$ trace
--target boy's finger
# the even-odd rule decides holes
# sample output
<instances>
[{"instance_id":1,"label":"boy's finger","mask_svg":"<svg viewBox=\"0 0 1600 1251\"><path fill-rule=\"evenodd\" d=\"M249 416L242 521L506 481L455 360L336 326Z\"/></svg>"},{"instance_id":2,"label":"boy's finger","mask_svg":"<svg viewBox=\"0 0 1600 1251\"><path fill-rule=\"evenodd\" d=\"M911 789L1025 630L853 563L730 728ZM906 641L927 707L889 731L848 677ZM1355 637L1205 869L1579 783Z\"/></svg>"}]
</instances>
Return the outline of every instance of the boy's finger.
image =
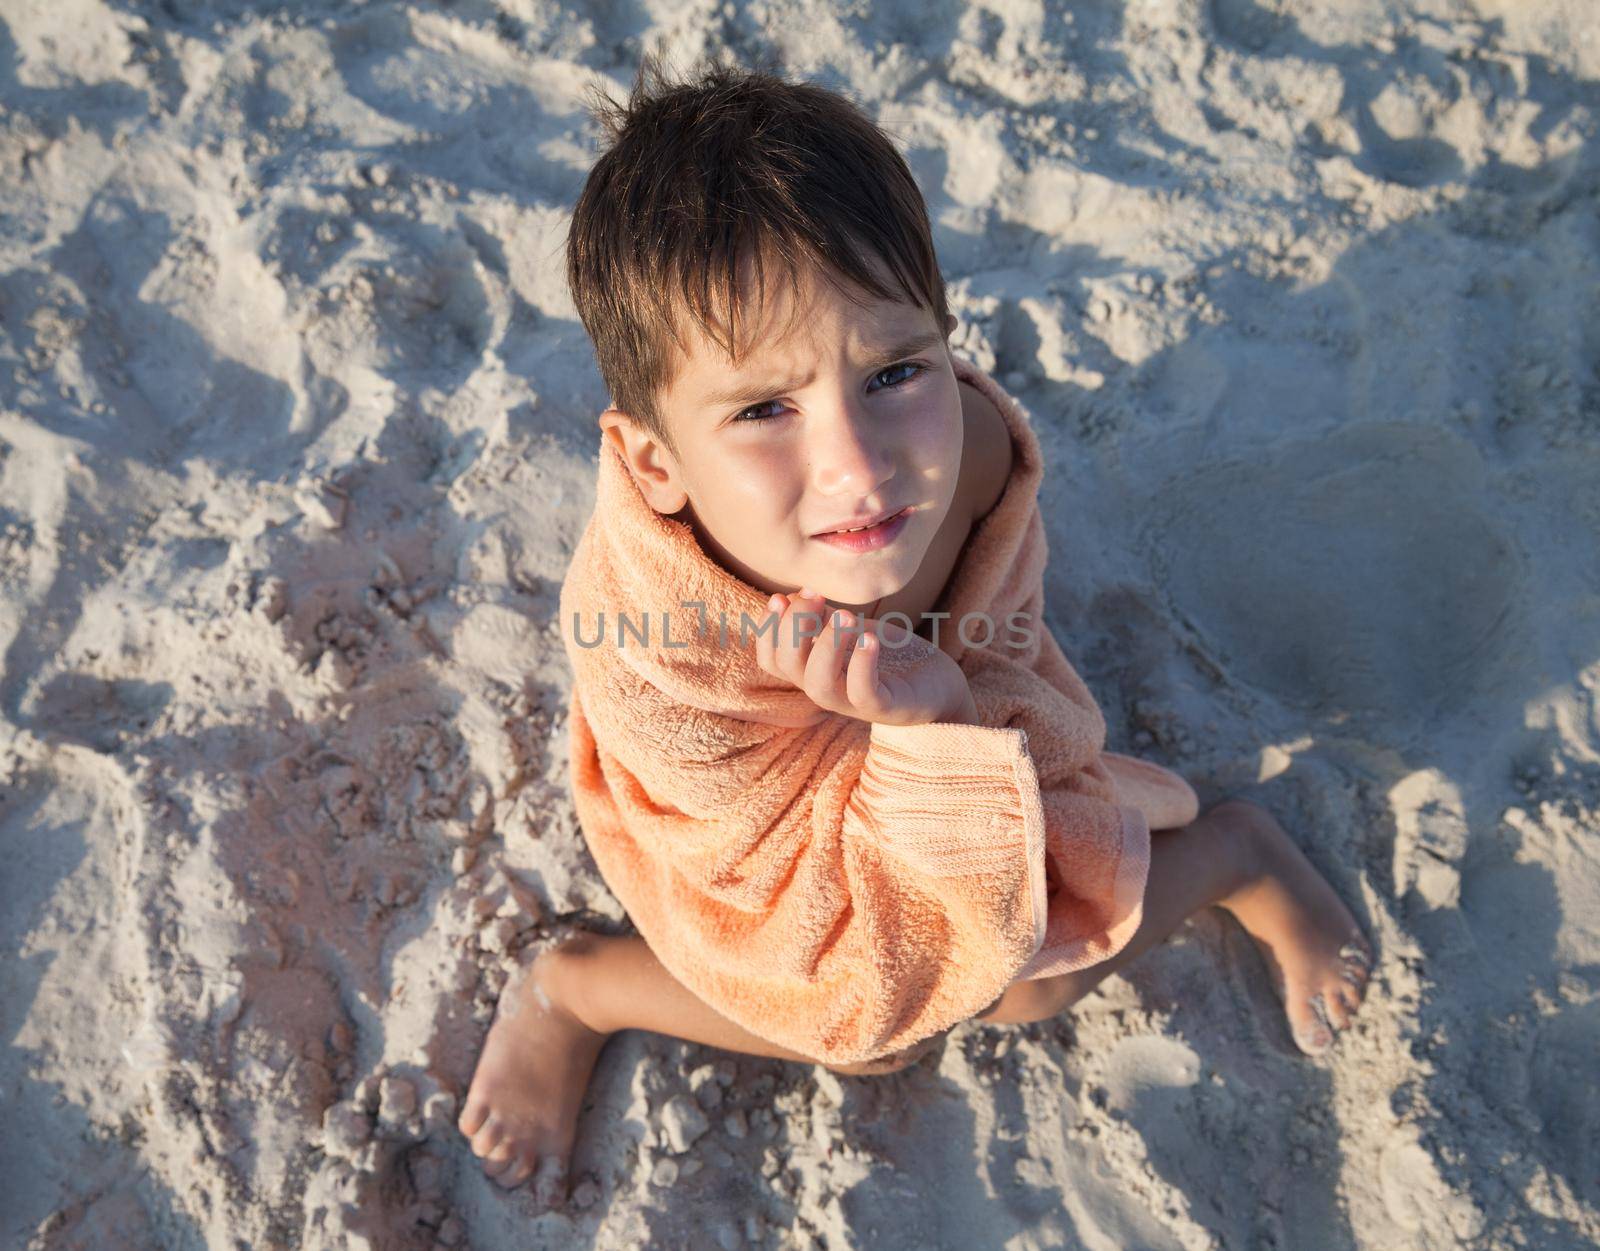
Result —
<instances>
[{"instance_id":1,"label":"boy's finger","mask_svg":"<svg viewBox=\"0 0 1600 1251\"><path fill-rule=\"evenodd\" d=\"M896 622L885 619L868 619L867 623L873 632L879 636L878 640L880 644L886 641L891 646L900 646L908 636L913 632Z\"/></svg>"},{"instance_id":2,"label":"boy's finger","mask_svg":"<svg viewBox=\"0 0 1600 1251\"><path fill-rule=\"evenodd\" d=\"M804 688L811 699L821 707L837 710L843 702L842 671L853 645L849 614L836 610L825 622L821 634L813 644L806 667Z\"/></svg>"},{"instance_id":3,"label":"boy's finger","mask_svg":"<svg viewBox=\"0 0 1600 1251\"><path fill-rule=\"evenodd\" d=\"M884 712L884 691L879 678L879 664L882 648L881 640L869 632L864 634L851 656L846 673L846 693L851 705L862 713L870 715Z\"/></svg>"},{"instance_id":4,"label":"boy's finger","mask_svg":"<svg viewBox=\"0 0 1600 1251\"><path fill-rule=\"evenodd\" d=\"M795 685L803 687L805 671L816 633L815 613L809 603L796 596L790 598L780 621L776 649L776 660L785 677Z\"/></svg>"},{"instance_id":5,"label":"boy's finger","mask_svg":"<svg viewBox=\"0 0 1600 1251\"><path fill-rule=\"evenodd\" d=\"M776 671L787 680L798 687L800 674L795 671L794 658L795 628L794 624L795 602L792 596L784 596L774 637L773 648L773 658Z\"/></svg>"},{"instance_id":6,"label":"boy's finger","mask_svg":"<svg viewBox=\"0 0 1600 1251\"><path fill-rule=\"evenodd\" d=\"M776 642L775 631L763 621L756 631L756 656L758 664L762 670L774 676L781 676L775 661L775 650ZM779 614L783 598L774 592L767 602L768 617Z\"/></svg>"}]
</instances>

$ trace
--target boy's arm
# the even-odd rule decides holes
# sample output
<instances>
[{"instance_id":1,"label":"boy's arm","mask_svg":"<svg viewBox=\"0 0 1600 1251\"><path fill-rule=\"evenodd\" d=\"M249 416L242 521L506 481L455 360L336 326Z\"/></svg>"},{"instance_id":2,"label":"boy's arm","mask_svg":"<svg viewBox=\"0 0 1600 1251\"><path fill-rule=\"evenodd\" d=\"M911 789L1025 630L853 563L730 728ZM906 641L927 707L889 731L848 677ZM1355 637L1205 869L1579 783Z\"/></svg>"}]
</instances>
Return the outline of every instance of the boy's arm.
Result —
<instances>
[{"instance_id":1,"label":"boy's arm","mask_svg":"<svg viewBox=\"0 0 1600 1251\"><path fill-rule=\"evenodd\" d=\"M1045 823L1040 785L1028 747L1026 731L1013 727L992 727L979 724L975 710L963 709L946 720L908 725L873 723L866 758L846 811L846 824L909 866L936 879L995 872L995 884L1019 869L1023 880L1029 878L1042 851Z\"/></svg>"}]
</instances>

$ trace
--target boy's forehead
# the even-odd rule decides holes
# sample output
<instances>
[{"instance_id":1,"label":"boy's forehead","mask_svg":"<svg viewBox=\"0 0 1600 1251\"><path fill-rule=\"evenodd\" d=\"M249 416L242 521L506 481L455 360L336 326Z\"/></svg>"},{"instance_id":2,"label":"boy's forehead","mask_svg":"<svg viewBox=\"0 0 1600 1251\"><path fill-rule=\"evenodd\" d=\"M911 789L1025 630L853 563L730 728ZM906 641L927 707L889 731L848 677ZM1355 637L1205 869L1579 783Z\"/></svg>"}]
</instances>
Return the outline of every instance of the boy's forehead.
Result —
<instances>
[{"instance_id":1,"label":"boy's forehead","mask_svg":"<svg viewBox=\"0 0 1600 1251\"><path fill-rule=\"evenodd\" d=\"M769 274L764 292L758 293L753 283L741 289L737 311L740 358L736 361L726 346L715 341L687 310L680 307L676 314L687 353L679 373L713 372L724 379L729 373L750 374L782 367L812 355L822 344L822 337L842 330L845 337L866 349L880 348L890 341L902 340L933 320L930 311L907 299L883 299L861 289L842 291L816 274L802 274L798 294ZM717 333L727 340L730 322L721 300L711 314Z\"/></svg>"}]
</instances>

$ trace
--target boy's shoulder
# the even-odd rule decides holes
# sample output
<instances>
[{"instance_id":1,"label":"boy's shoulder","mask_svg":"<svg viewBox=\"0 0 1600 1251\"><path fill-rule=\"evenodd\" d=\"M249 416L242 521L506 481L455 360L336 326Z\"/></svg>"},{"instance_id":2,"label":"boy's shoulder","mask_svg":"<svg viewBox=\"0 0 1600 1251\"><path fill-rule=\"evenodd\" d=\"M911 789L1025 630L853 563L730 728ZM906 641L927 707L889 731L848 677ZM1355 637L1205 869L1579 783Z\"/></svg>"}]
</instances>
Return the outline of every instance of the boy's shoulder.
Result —
<instances>
[{"instance_id":1,"label":"boy's shoulder","mask_svg":"<svg viewBox=\"0 0 1600 1251\"><path fill-rule=\"evenodd\" d=\"M958 494L971 502L970 517L974 522L986 515L998 502L1010 477L1013 463L1013 444L1005 420L992 402L980 390L965 382L960 382L959 389L963 402L964 430L964 448Z\"/></svg>"}]
</instances>

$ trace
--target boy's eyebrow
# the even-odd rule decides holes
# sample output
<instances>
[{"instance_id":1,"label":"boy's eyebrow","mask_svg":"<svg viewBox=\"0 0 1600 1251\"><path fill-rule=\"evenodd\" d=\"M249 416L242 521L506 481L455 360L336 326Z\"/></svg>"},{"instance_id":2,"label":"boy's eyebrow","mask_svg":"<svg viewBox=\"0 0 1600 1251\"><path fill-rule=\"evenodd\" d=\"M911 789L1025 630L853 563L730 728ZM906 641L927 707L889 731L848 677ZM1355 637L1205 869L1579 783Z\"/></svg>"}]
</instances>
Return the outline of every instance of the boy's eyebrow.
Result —
<instances>
[{"instance_id":1,"label":"boy's eyebrow","mask_svg":"<svg viewBox=\"0 0 1600 1251\"><path fill-rule=\"evenodd\" d=\"M706 397L704 404L708 407L718 407L753 404L771 398L774 394L791 389L800 384L800 379L776 383L756 382L716 392ZM927 350L943 341L943 336L933 330L919 332L906 340L874 353L867 362L869 369L879 370L908 356Z\"/></svg>"}]
</instances>

